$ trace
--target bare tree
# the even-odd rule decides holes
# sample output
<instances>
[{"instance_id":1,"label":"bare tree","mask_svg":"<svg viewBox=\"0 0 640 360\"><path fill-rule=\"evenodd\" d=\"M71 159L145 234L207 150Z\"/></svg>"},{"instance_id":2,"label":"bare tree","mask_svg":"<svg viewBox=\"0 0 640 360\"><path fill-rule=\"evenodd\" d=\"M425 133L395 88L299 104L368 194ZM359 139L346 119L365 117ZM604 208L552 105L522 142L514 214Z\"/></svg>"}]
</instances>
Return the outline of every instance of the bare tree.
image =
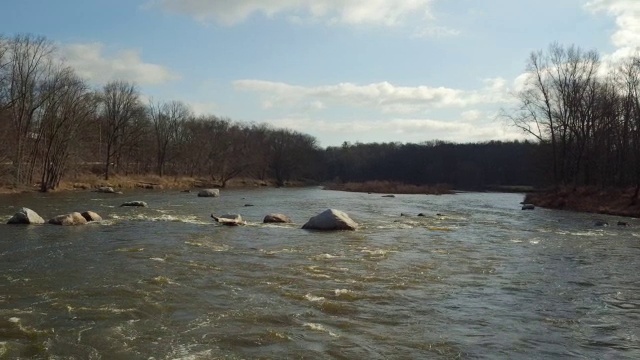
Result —
<instances>
[{"instance_id":1,"label":"bare tree","mask_svg":"<svg viewBox=\"0 0 640 360\"><path fill-rule=\"evenodd\" d=\"M118 159L126 142L128 130L136 116L140 116L141 109L139 92L133 83L122 81L112 81L105 85L101 97L101 116L103 132L106 148L105 168L104 173L105 180L109 179L112 163L113 161Z\"/></svg>"},{"instance_id":2,"label":"bare tree","mask_svg":"<svg viewBox=\"0 0 640 360\"><path fill-rule=\"evenodd\" d=\"M172 101L165 103L155 103L151 102L148 107L148 112L153 124L156 143L156 149L157 171L158 175L162 177L165 172L165 167L170 155L170 151L177 143L180 124L184 122L193 115L187 104L177 101Z\"/></svg>"},{"instance_id":3,"label":"bare tree","mask_svg":"<svg viewBox=\"0 0 640 360\"><path fill-rule=\"evenodd\" d=\"M52 55L54 48L52 44L43 37L38 37L30 35L18 35L8 41L8 46L5 50L5 57L8 61L8 65L4 61L2 66L6 72L3 77L7 87L5 93L4 106L8 113L11 122L14 139L13 163L14 167L14 185L28 183L32 180L30 174L26 171L29 167L24 165L24 155L28 147L34 147L27 143L34 137L36 117L36 112L51 94L41 91L41 86L46 82L52 71Z\"/></svg>"},{"instance_id":4,"label":"bare tree","mask_svg":"<svg viewBox=\"0 0 640 360\"><path fill-rule=\"evenodd\" d=\"M593 136L594 122L598 119L593 116L598 87L596 75L600 61L596 51L586 52L575 46L565 48L555 43L549 47L547 54L541 51L534 52L530 55L527 65L528 76L524 88L516 94L521 105L514 115L508 115L515 126L532 135L542 143L549 142L552 150L553 176L555 184L573 181L577 183L588 141Z\"/></svg>"},{"instance_id":5,"label":"bare tree","mask_svg":"<svg viewBox=\"0 0 640 360\"><path fill-rule=\"evenodd\" d=\"M94 117L96 104L94 95L80 78L69 67L58 70L46 87L46 91L53 93L43 105L43 114L40 126L43 140L42 167L40 190L44 192L54 189L58 186L66 168L70 153L81 129L86 128Z\"/></svg>"}]
</instances>

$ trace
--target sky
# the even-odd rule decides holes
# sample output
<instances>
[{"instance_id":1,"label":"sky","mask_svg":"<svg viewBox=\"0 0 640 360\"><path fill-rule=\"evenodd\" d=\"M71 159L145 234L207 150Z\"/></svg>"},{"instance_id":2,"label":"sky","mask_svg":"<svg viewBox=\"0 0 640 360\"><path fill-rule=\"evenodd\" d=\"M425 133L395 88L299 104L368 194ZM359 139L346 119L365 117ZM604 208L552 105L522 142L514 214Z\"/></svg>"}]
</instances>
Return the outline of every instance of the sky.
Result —
<instances>
[{"instance_id":1,"label":"sky","mask_svg":"<svg viewBox=\"0 0 640 360\"><path fill-rule=\"evenodd\" d=\"M264 123L313 135L323 147L351 143L389 142L418 143L434 140L461 142L524 139L524 134L499 116L502 109L507 111L517 105L514 96L522 82L527 58L532 51L545 50L553 42L599 51L604 62L617 62L640 47L640 0L59 0L5 0L0 8L5 15L0 23L0 35L29 34L42 35L56 44L59 56L97 89L112 80L135 81L144 97L157 102L179 100L189 105L195 114L209 114L249 123Z\"/></svg>"}]
</instances>

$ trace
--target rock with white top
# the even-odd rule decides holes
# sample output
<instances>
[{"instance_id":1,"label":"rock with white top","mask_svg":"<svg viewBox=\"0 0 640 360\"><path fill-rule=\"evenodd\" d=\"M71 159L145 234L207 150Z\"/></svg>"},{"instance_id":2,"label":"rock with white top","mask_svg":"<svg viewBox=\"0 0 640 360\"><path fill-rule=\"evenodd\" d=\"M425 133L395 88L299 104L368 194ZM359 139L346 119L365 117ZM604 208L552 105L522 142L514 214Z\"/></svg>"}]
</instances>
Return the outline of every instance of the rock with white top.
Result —
<instances>
[{"instance_id":1,"label":"rock with white top","mask_svg":"<svg viewBox=\"0 0 640 360\"><path fill-rule=\"evenodd\" d=\"M345 213L339 210L332 209L328 209L323 212L309 219L309 221L303 225L302 229L319 230L327 231L334 230L355 230L358 228L358 224L354 221Z\"/></svg>"},{"instance_id":2,"label":"rock with white top","mask_svg":"<svg viewBox=\"0 0 640 360\"><path fill-rule=\"evenodd\" d=\"M7 224L43 224L45 223L44 219L40 216L34 211L28 208L23 207L17 212L8 220Z\"/></svg>"}]
</instances>

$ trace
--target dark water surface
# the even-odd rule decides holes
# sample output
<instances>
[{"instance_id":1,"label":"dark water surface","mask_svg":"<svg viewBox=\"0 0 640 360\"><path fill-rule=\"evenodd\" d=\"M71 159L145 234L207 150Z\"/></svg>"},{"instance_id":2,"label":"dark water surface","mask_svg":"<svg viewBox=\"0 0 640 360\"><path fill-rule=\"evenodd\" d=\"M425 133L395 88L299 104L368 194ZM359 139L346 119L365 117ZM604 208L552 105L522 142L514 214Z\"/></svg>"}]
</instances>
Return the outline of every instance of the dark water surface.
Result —
<instances>
[{"instance_id":1,"label":"dark water surface","mask_svg":"<svg viewBox=\"0 0 640 360\"><path fill-rule=\"evenodd\" d=\"M107 220L79 227L0 225L0 358L95 359L272 359L295 358L324 359L436 359L553 358L640 359L640 220L624 219L632 226L616 227L617 217L546 210L520 211L521 195L465 193L445 196L399 195L394 198L311 189L223 190L220 198L197 198L194 193L162 192L138 192L121 195L89 193L31 194L0 197L0 218L4 223L20 206L30 207L46 219L70 211L95 210ZM359 231L323 233L299 229L308 218L330 207L345 211L363 227ZM250 222L248 226L232 228L215 225L208 214L240 213ZM262 225L260 220L271 211L291 215L295 225ZM146 200L150 208L119 208L127 200ZM592 224L598 218L614 225L599 229ZM404 217L399 213L425 213L427 217Z\"/></svg>"}]
</instances>

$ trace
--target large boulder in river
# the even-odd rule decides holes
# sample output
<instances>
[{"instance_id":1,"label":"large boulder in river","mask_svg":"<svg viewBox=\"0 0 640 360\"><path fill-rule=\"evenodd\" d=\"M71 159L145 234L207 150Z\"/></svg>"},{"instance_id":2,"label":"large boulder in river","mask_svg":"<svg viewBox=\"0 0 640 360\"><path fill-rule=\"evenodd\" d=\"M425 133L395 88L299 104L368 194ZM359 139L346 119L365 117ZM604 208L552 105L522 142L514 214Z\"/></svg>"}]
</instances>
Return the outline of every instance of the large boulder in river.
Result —
<instances>
[{"instance_id":1,"label":"large boulder in river","mask_svg":"<svg viewBox=\"0 0 640 360\"><path fill-rule=\"evenodd\" d=\"M229 214L218 216L211 214L211 217L217 222L224 225L231 226L246 225L246 223L239 214Z\"/></svg>"},{"instance_id":2,"label":"large boulder in river","mask_svg":"<svg viewBox=\"0 0 640 360\"><path fill-rule=\"evenodd\" d=\"M31 209L23 207L17 212L8 220L7 224L43 224L45 223L44 219Z\"/></svg>"},{"instance_id":3,"label":"large boulder in river","mask_svg":"<svg viewBox=\"0 0 640 360\"><path fill-rule=\"evenodd\" d=\"M77 212L73 212L73 213L61 215L55 217L49 220L49 224L68 226L79 225L87 224L87 220L83 217L81 213Z\"/></svg>"},{"instance_id":4,"label":"large boulder in river","mask_svg":"<svg viewBox=\"0 0 640 360\"><path fill-rule=\"evenodd\" d=\"M148 207L148 205L146 202L142 201L128 201L130 202L126 202L120 205L122 207Z\"/></svg>"},{"instance_id":5,"label":"large boulder in river","mask_svg":"<svg viewBox=\"0 0 640 360\"><path fill-rule=\"evenodd\" d=\"M82 212L81 214L85 219L87 222L98 221L102 221L102 220L101 216L96 213L92 211L84 211L86 212Z\"/></svg>"},{"instance_id":6,"label":"large boulder in river","mask_svg":"<svg viewBox=\"0 0 640 360\"><path fill-rule=\"evenodd\" d=\"M202 189L198 194L197 196L200 197L218 197L220 196L220 192L219 189Z\"/></svg>"},{"instance_id":7,"label":"large boulder in river","mask_svg":"<svg viewBox=\"0 0 640 360\"><path fill-rule=\"evenodd\" d=\"M323 212L309 219L309 221L303 225L302 229L321 230L355 230L358 226L347 214L339 210L332 209L328 209Z\"/></svg>"},{"instance_id":8,"label":"large boulder in river","mask_svg":"<svg viewBox=\"0 0 640 360\"><path fill-rule=\"evenodd\" d=\"M287 216L283 214L276 213L272 213L265 216L263 220L263 223L292 223L291 219Z\"/></svg>"}]
</instances>

